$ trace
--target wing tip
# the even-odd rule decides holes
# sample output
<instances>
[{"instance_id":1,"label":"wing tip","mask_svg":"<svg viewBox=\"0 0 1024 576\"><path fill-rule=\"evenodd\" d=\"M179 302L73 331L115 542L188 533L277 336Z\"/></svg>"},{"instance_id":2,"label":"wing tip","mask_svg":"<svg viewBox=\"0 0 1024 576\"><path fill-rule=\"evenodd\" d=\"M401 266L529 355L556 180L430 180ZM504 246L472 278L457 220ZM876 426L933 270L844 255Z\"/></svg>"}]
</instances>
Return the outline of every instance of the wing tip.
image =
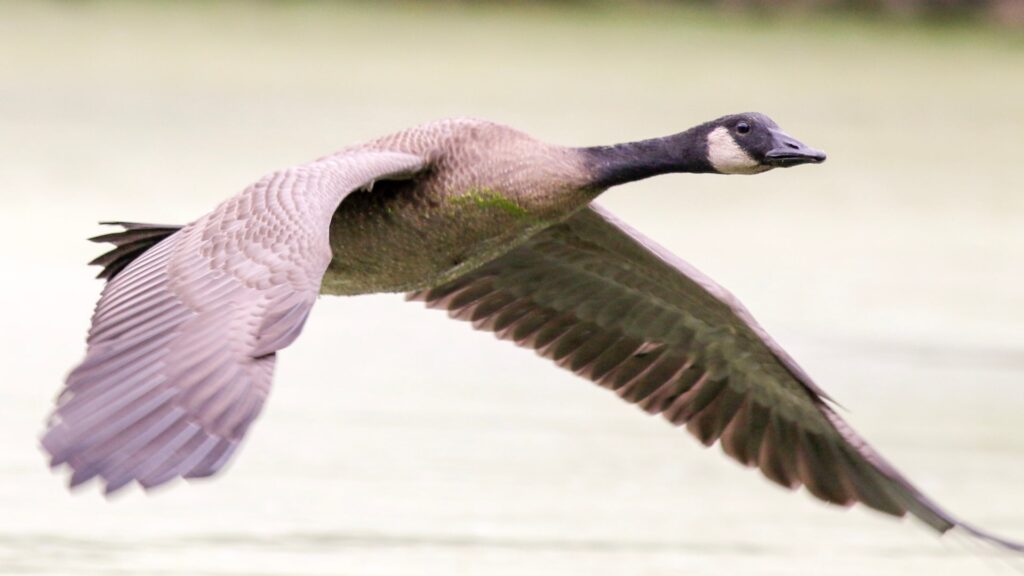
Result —
<instances>
[{"instance_id":1,"label":"wing tip","mask_svg":"<svg viewBox=\"0 0 1024 576\"><path fill-rule=\"evenodd\" d=\"M977 541L980 541L996 549L1017 554L1024 554L1024 542L1019 542L993 534L993 533L980 529L968 523L957 521L952 527L944 531L943 534L956 533L961 533Z\"/></svg>"},{"instance_id":2,"label":"wing tip","mask_svg":"<svg viewBox=\"0 0 1024 576\"><path fill-rule=\"evenodd\" d=\"M179 462L169 467L162 466L152 473L122 472L114 474L103 466L103 461L91 462L81 456L79 447L70 442L71 431L59 422L49 424L48 429L39 437L39 448L48 462L48 466L52 473L66 476L67 489L73 493L81 493L94 481L99 483L101 494L108 500L119 498L131 491L130 487L135 483L147 494L160 490L172 484L180 477L189 481L208 478L219 472L235 453L240 442L212 437L205 438L204 449L197 459L195 452L189 456L195 460L190 467L182 469Z\"/></svg>"}]
</instances>

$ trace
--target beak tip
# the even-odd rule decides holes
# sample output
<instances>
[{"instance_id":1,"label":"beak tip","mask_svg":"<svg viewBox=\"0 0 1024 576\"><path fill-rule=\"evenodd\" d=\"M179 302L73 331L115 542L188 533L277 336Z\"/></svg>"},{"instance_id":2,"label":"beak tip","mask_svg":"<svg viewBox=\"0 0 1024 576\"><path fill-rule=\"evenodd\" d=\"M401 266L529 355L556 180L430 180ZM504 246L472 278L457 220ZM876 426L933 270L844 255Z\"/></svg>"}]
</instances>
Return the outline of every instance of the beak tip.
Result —
<instances>
[{"instance_id":1,"label":"beak tip","mask_svg":"<svg viewBox=\"0 0 1024 576\"><path fill-rule=\"evenodd\" d=\"M800 149L790 148L779 150L780 149L773 150L766 155L767 164L776 167L789 167L807 163L818 164L823 163L827 158L827 154L822 151L806 148Z\"/></svg>"}]
</instances>

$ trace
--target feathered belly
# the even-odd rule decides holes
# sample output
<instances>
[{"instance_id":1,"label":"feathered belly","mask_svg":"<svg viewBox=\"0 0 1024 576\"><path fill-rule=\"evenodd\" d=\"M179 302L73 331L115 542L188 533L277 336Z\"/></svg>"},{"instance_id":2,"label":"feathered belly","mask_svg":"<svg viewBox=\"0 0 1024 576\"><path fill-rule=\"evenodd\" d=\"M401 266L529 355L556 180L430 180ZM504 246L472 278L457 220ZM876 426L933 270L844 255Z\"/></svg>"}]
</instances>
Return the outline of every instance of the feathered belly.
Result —
<instances>
[{"instance_id":1,"label":"feathered belly","mask_svg":"<svg viewBox=\"0 0 1024 576\"><path fill-rule=\"evenodd\" d=\"M549 214L523 206L496 192L484 189L473 189L457 194L441 194L424 191L411 182L381 182L371 191L351 194L339 207L332 220L331 231L332 261L324 277L320 292L328 294L349 295L382 292L402 292L426 288L451 280L515 248L535 233L554 222Z\"/></svg>"}]
</instances>

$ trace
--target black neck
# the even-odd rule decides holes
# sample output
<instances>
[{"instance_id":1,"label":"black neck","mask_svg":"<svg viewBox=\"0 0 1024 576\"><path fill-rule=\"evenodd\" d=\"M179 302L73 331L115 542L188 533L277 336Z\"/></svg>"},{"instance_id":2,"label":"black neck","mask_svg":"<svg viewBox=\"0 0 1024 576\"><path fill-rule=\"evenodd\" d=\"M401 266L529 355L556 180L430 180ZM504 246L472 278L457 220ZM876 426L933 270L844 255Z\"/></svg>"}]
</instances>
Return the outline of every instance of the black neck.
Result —
<instances>
[{"instance_id":1,"label":"black neck","mask_svg":"<svg viewBox=\"0 0 1024 576\"><path fill-rule=\"evenodd\" d=\"M602 189L667 173L706 173L715 171L707 159L707 127L702 125L671 136L607 146L579 148L585 159L594 187Z\"/></svg>"}]
</instances>

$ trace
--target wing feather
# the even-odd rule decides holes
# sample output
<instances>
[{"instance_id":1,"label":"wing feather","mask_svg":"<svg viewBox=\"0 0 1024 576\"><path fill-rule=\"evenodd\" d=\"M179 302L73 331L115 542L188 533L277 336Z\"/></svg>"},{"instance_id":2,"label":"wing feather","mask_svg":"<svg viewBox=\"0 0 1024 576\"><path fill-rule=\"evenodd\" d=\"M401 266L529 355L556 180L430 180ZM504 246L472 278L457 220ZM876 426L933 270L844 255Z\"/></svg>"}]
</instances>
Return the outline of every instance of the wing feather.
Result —
<instances>
[{"instance_id":1,"label":"wing feather","mask_svg":"<svg viewBox=\"0 0 1024 576\"><path fill-rule=\"evenodd\" d=\"M693 268L593 204L563 222L537 234L523 246L451 282L408 295L503 338L536 350L540 355L615 392L620 397L687 429L707 446L719 442L726 454L747 466L757 466L769 480L791 489L802 485L818 499L845 506L858 502L885 513L900 516L910 513L940 532L959 526L988 541L1019 551L1024 548L966 525L937 506L889 464L833 411L825 394L753 318L734 296Z\"/></svg>"},{"instance_id":2,"label":"wing feather","mask_svg":"<svg viewBox=\"0 0 1024 576\"><path fill-rule=\"evenodd\" d=\"M381 178L402 177L422 169L423 159L405 154L361 151L342 154L270 175L194 223L182 228L126 224L127 231L98 237L119 247L95 262L105 266L103 276L110 278L95 309L85 360L69 375L42 441L53 466L68 464L73 470L70 482L73 487L100 475L109 494L135 481L148 489L180 476L191 478L212 475L229 460L269 394L276 352L292 343L301 330L318 293L321 278L330 260L329 223L335 209L346 194Z\"/></svg>"}]
</instances>

